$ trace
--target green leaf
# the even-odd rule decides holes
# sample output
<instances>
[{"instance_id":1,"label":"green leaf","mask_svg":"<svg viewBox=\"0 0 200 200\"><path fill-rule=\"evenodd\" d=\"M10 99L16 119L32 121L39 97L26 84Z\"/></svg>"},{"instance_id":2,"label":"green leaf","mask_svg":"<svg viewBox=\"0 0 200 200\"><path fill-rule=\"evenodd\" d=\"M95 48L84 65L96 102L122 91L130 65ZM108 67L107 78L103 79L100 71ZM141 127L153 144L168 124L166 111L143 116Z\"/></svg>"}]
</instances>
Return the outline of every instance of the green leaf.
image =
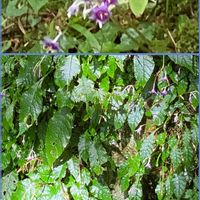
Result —
<instances>
[{"instance_id":1,"label":"green leaf","mask_svg":"<svg viewBox=\"0 0 200 200\"><path fill-rule=\"evenodd\" d=\"M27 13L28 9L28 7L24 5L23 5L19 8L17 8L17 6L18 0L12 0L14 1L9 1L6 9L6 13L8 17L17 17L22 15L26 13Z\"/></svg>"},{"instance_id":2,"label":"green leaf","mask_svg":"<svg viewBox=\"0 0 200 200\"><path fill-rule=\"evenodd\" d=\"M151 75L153 72L155 65L154 61L152 56L134 56L134 69L135 77L139 86L142 87L144 87L151 76Z\"/></svg>"},{"instance_id":3,"label":"green leaf","mask_svg":"<svg viewBox=\"0 0 200 200\"><path fill-rule=\"evenodd\" d=\"M28 0L29 3L35 12L38 13L38 12L44 5L48 3L48 0Z\"/></svg>"},{"instance_id":4,"label":"green leaf","mask_svg":"<svg viewBox=\"0 0 200 200\"><path fill-rule=\"evenodd\" d=\"M65 162L64 164L54 168L52 172L51 177L55 180L60 180L65 177L66 173L66 169L67 167Z\"/></svg>"},{"instance_id":5,"label":"green leaf","mask_svg":"<svg viewBox=\"0 0 200 200\"><path fill-rule=\"evenodd\" d=\"M178 95L182 95L186 92L188 83L184 80L181 80L177 86L177 89Z\"/></svg>"},{"instance_id":6,"label":"green leaf","mask_svg":"<svg viewBox=\"0 0 200 200\"><path fill-rule=\"evenodd\" d=\"M136 156L129 157L128 160L128 167L127 165L128 169L128 173L129 177L131 177L140 169L141 161L140 156L138 155L134 155Z\"/></svg>"},{"instance_id":7,"label":"green leaf","mask_svg":"<svg viewBox=\"0 0 200 200\"><path fill-rule=\"evenodd\" d=\"M21 98L20 101L19 120L20 120L19 129L19 134L18 136L24 133L27 129L33 125L33 124L37 119L40 113L42 112L43 106L42 91L38 84L36 84L31 87L27 91L23 93Z\"/></svg>"},{"instance_id":8,"label":"green leaf","mask_svg":"<svg viewBox=\"0 0 200 200\"><path fill-rule=\"evenodd\" d=\"M11 198L12 193L15 191L17 182L18 182L18 177L17 173L13 171L2 178L2 196L4 200L10 200Z\"/></svg>"},{"instance_id":9,"label":"green leaf","mask_svg":"<svg viewBox=\"0 0 200 200\"><path fill-rule=\"evenodd\" d=\"M48 124L45 141L45 147L46 157L50 167L51 165L52 167L53 162L61 155L65 147L68 145L72 130L72 114L59 111L54 114L54 115L50 120Z\"/></svg>"},{"instance_id":10,"label":"green leaf","mask_svg":"<svg viewBox=\"0 0 200 200\"><path fill-rule=\"evenodd\" d=\"M93 170L97 169L96 174L101 173L100 166L106 162L107 162L108 158L108 156L105 149L104 148L98 141L98 143L94 142L89 146L89 159L91 167L95 169Z\"/></svg>"},{"instance_id":11,"label":"green leaf","mask_svg":"<svg viewBox=\"0 0 200 200\"><path fill-rule=\"evenodd\" d=\"M140 108L140 105L135 105L131 112L129 113L128 118L128 122L129 126L131 129L132 133L134 133L135 129L138 125L142 119L142 118L144 114L144 110L141 106Z\"/></svg>"},{"instance_id":12,"label":"green leaf","mask_svg":"<svg viewBox=\"0 0 200 200\"><path fill-rule=\"evenodd\" d=\"M129 163L125 162L121 164L118 170L118 176L120 179L124 176L128 174L129 171L128 164Z\"/></svg>"},{"instance_id":13,"label":"green leaf","mask_svg":"<svg viewBox=\"0 0 200 200\"><path fill-rule=\"evenodd\" d=\"M129 181L130 181L128 176L124 176L123 178L122 176L121 182L120 180L122 190L123 192L127 190L129 186Z\"/></svg>"},{"instance_id":14,"label":"green leaf","mask_svg":"<svg viewBox=\"0 0 200 200\"><path fill-rule=\"evenodd\" d=\"M170 55L169 58L178 65L179 65L187 69L193 73L194 75L197 70L197 67L194 66L193 58L192 54L190 57L190 55L182 56L178 55L180 56L176 55Z\"/></svg>"},{"instance_id":15,"label":"green leaf","mask_svg":"<svg viewBox=\"0 0 200 200\"><path fill-rule=\"evenodd\" d=\"M60 62L58 68L56 69L55 76L55 83L61 88L63 88L65 86L70 84L70 83L73 79L73 77L77 76L80 72L80 63L76 56L68 56L66 57L62 57L60 58Z\"/></svg>"},{"instance_id":16,"label":"green leaf","mask_svg":"<svg viewBox=\"0 0 200 200\"><path fill-rule=\"evenodd\" d=\"M80 136L80 139L78 145L78 149L80 157L81 157L86 163L89 158L89 147L91 143L89 142L91 141L89 135L88 137L87 131L84 135Z\"/></svg>"},{"instance_id":17,"label":"green leaf","mask_svg":"<svg viewBox=\"0 0 200 200\"><path fill-rule=\"evenodd\" d=\"M88 186L91 180L91 176L89 170L87 168L83 168L81 171L81 183L87 185Z\"/></svg>"},{"instance_id":18,"label":"green leaf","mask_svg":"<svg viewBox=\"0 0 200 200\"><path fill-rule=\"evenodd\" d=\"M93 180L92 185L90 188L90 191L92 195L100 200L112 200L111 194L109 188L101 184L96 180Z\"/></svg>"},{"instance_id":19,"label":"green leaf","mask_svg":"<svg viewBox=\"0 0 200 200\"><path fill-rule=\"evenodd\" d=\"M186 183L187 183L184 175L182 174L176 175L178 174L174 174L173 181L174 188L174 192L175 196L179 199L181 198L184 192L186 187Z\"/></svg>"},{"instance_id":20,"label":"green leaf","mask_svg":"<svg viewBox=\"0 0 200 200\"><path fill-rule=\"evenodd\" d=\"M109 77L107 76L103 78L100 83L100 87L104 92L108 92L109 90L110 84Z\"/></svg>"},{"instance_id":21,"label":"green leaf","mask_svg":"<svg viewBox=\"0 0 200 200\"><path fill-rule=\"evenodd\" d=\"M116 130L117 130L123 127L123 126L125 122L127 117L126 118L126 114L121 112L122 113L118 112L117 112L114 117L114 125Z\"/></svg>"},{"instance_id":22,"label":"green leaf","mask_svg":"<svg viewBox=\"0 0 200 200\"><path fill-rule=\"evenodd\" d=\"M79 160L74 156L68 161L67 162L68 168L70 172L73 176L77 182L81 182L81 177L79 165Z\"/></svg>"},{"instance_id":23,"label":"green leaf","mask_svg":"<svg viewBox=\"0 0 200 200\"><path fill-rule=\"evenodd\" d=\"M159 126L160 125L163 123L166 117L166 110L168 105L164 102L162 100L157 106L156 104L152 107L151 111L153 116L153 122L157 125Z\"/></svg>"},{"instance_id":24,"label":"green leaf","mask_svg":"<svg viewBox=\"0 0 200 200\"><path fill-rule=\"evenodd\" d=\"M78 184L73 184L71 188L70 187L70 192L72 195L74 200L89 200L89 194L87 188L85 186Z\"/></svg>"},{"instance_id":25,"label":"green leaf","mask_svg":"<svg viewBox=\"0 0 200 200\"><path fill-rule=\"evenodd\" d=\"M132 199L137 200L141 200L142 198L142 187L141 183L136 183L132 185L128 192L129 198Z\"/></svg>"},{"instance_id":26,"label":"green leaf","mask_svg":"<svg viewBox=\"0 0 200 200\"><path fill-rule=\"evenodd\" d=\"M166 132L162 132L164 133L160 133L157 137L157 140L156 141L157 145L161 145L159 146L163 145L167 137L167 133Z\"/></svg>"},{"instance_id":27,"label":"green leaf","mask_svg":"<svg viewBox=\"0 0 200 200\"><path fill-rule=\"evenodd\" d=\"M173 178L170 174L167 178L166 182L165 180L165 186L166 194L169 198L170 197L172 196L174 191Z\"/></svg>"},{"instance_id":28,"label":"green leaf","mask_svg":"<svg viewBox=\"0 0 200 200\"><path fill-rule=\"evenodd\" d=\"M23 200L30 199L34 199L35 195L37 194L36 190L35 185L30 179L25 179L25 180L18 182L17 186L17 190L14 192L11 198L13 200L17 200L19 199Z\"/></svg>"},{"instance_id":29,"label":"green leaf","mask_svg":"<svg viewBox=\"0 0 200 200\"><path fill-rule=\"evenodd\" d=\"M70 27L76 30L85 36L85 37L91 48L94 52L99 52L101 51L101 47L98 41L92 33L88 31L88 29L78 24L71 24L73 23L69 24Z\"/></svg>"},{"instance_id":30,"label":"green leaf","mask_svg":"<svg viewBox=\"0 0 200 200\"><path fill-rule=\"evenodd\" d=\"M141 159L144 160L150 158L152 153L153 153L154 144L155 142L155 138L154 134L149 135L147 138L144 139L144 140L141 147L140 152Z\"/></svg>"},{"instance_id":31,"label":"green leaf","mask_svg":"<svg viewBox=\"0 0 200 200\"><path fill-rule=\"evenodd\" d=\"M107 73L109 77L114 78L116 69L117 69L116 59L113 57L109 57L108 59L108 63L109 69L108 67Z\"/></svg>"},{"instance_id":32,"label":"green leaf","mask_svg":"<svg viewBox=\"0 0 200 200\"><path fill-rule=\"evenodd\" d=\"M72 100L76 102L82 102L80 101L86 102L92 101L90 102L92 102L94 98L95 98L97 94L98 95L95 89L94 88L94 83L90 80L86 78L83 76L82 78L78 80L79 83L72 92L71 97L72 95Z\"/></svg>"},{"instance_id":33,"label":"green leaf","mask_svg":"<svg viewBox=\"0 0 200 200\"><path fill-rule=\"evenodd\" d=\"M143 13L148 3L148 0L129 0L129 4L131 9L133 13L136 17L140 17Z\"/></svg>"},{"instance_id":34,"label":"green leaf","mask_svg":"<svg viewBox=\"0 0 200 200\"><path fill-rule=\"evenodd\" d=\"M183 154L184 162L186 167L190 167L194 166L193 159L194 155L193 157L193 150L191 144L190 146L191 142L191 134L188 130L184 132L183 139Z\"/></svg>"},{"instance_id":35,"label":"green leaf","mask_svg":"<svg viewBox=\"0 0 200 200\"><path fill-rule=\"evenodd\" d=\"M175 146L171 151L170 156L174 169L177 169L179 166L181 162L181 153L180 149L177 149L179 148Z\"/></svg>"},{"instance_id":36,"label":"green leaf","mask_svg":"<svg viewBox=\"0 0 200 200\"><path fill-rule=\"evenodd\" d=\"M12 128L13 129L14 128L13 119L14 104L13 102L12 104L10 104L7 108L5 113L5 117L7 122L11 129Z\"/></svg>"}]
</instances>

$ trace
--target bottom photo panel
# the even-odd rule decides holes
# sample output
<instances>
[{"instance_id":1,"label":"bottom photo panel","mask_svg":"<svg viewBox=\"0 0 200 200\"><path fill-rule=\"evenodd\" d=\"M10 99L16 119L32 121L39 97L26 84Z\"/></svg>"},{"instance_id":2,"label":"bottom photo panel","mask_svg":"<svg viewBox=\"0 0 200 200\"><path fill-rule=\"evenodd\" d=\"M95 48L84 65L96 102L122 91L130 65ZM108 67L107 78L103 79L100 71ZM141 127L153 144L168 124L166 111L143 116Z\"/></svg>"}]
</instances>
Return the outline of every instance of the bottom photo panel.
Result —
<instances>
[{"instance_id":1,"label":"bottom photo panel","mask_svg":"<svg viewBox=\"0 0 200 200\"><path fill-rule=\"evenodd\" d=\"M151 200L198 199L198 115L199 94L198 89L198 56L167 55L163 56L136 55L98 55L32 56L2 56L2 88L1 92L2 120L2 200Z\"/></svg>"}]
</instances>

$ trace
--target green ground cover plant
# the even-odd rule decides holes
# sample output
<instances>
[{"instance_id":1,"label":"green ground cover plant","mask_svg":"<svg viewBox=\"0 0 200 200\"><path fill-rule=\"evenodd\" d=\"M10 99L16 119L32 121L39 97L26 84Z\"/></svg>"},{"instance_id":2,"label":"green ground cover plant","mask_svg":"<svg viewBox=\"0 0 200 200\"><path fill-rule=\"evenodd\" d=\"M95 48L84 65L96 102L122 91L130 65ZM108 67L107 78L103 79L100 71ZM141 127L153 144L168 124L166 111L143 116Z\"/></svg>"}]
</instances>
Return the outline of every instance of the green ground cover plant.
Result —
<instances>
[{"instance_id":1,"label":"green ground cover plant","mask_svg":"<svg viewBox=\"0 0 200 200\"><path fill-rule=\"evenodd\" d=\"M3 52L46 52L50 51L77 52L172 52L198 52L198 0L121 0L61 0L57 1L51 0L14 0L10 1L2 0L2 16Z\"/></svg>"},{"instance_id":2,"label":"green ground cover plant","mask_svg":"<svg viewBox=\"0 0 200 200\"><path fill-rule=\"evenodd\" d=\"M198 200L198 125L197 121L198 113L198 61L196 56L175 56L2 56L2 73L3 89L1 94L3 118L2 125L3 130L2 159L2 166L3 184L2 195L4 200L101 200L158 200L181 199Z\"/></svg>"}]
</instances>

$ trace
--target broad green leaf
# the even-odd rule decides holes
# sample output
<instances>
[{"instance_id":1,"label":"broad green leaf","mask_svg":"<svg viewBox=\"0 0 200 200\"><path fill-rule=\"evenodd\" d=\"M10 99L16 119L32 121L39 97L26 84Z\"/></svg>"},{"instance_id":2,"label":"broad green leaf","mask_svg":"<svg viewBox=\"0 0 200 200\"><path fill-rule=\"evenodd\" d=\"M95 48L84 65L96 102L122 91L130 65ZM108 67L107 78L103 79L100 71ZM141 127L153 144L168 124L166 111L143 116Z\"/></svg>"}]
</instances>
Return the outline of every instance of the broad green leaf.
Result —
<instances>
[{"instance_id":1,"label":"broad green leaf","mask_svg":"<svg viewBox=\"0 0 200 200\"><path fill-rule=\"evenodd\" d=\"M78 145L78 149L80 157L81 157L86 163L89 158L89 150L88 152L89 148L90 144L91 144L91 140L87 133L83 134L85 135L80 136L80 139Z\"/></svg>"},{"instance_id":2,"label":"broad green leaf","mask_svg":"<svg viewBox=\"0 0 200 200\"><path fill-rule=\"evenodd\" d=\"M170 156L173 166L176 171L177 167L179 167L179 166L181 162L181 153L180 149L177 149L179 148L175 146L171 151Z\"/></svg>"},{"instance_id":3,"label":"broad green leaf","mask_svg":"<svg viewBox=\"0 0 200 200\"><path fill-rule=\"evenodd\" d=\"M110 84L109 77L107 76L101 80L100 84L99 84L101 89L105 92L108 92L109 90Z\"/></svg>"},{"instance_id":4,"label":"broad green leaf","mask_svg":"<svg viewBox=\"0 0 200 200\"><path fill-rule=\"evenodd\" d=\"M68 161L67 162L68 168L70 172L73 176L77 182L81 182L81 173L79 165L79 160L74 156Z\"/></svg>"},{"instance_id":5,"label":"broad green leaf","mask_svg":"<svg viewBox=\"0 0 200 200\"><path fill-rule=\"evenodd\" d=\"M95 89L94 88L94 84L91 80L87 79L84 77L83 77L77 81L79 82L78 86L76 86L72 92L71 97L72 95L72 100L75 102L82 102L80 101L86 102L93 101L94 97L96 97L97 93Z\"/></svg>"},{"instance_id":6,"label":"broad green leaf","mask_svg":"<svg viewBox=\"0 0 200 200\"><path fill-rule=\"evenodd\" d=\"M176 63L176 64L181 66L187 69L193 73L194 75L197 70L197 66L195 66L193 60L193 56L191 55L185 55L187 56L178 55L180 56L176 55L170 55L169 58Z\"/></svg>"},{"instance_id":7,"label":"broad green leaf","mask_svg":"<svg viewBox=\"0 0 200 200\"><path fill-rule=\"evenodd\" d=\"M131 130L133 134L135 130L138 125L142 119L142 118L144 114L144 110L141 106L140 108L140 105L135 105L131 112L129 113L128 118L128 123L131 129Z\"/></svg>"},{"instance_id":8,"label":"broad green leaf","mask_svg":"<svg viewBox=\"0 0 200 200\"><path fill-rule=\"evenodd\" d=\"M148 0L129 0L129 4L131 9L133 13L136 17L140 17L143 13L148 3Z\"/></svg>"},{"instance_id":9,"label":"broad green leaf","mask_svg":"<svg viewBox=\"0 0 200 200\"><path fill-rule=\"evenodd\" d=\"M65 177L66 173L66 169L67 167L65 162L64 164L54 168L52 172L51 176L54 180L57 179L55 180L60 180Z\"/></svg>"},{"instance_id":10,"label":"broad green leaf","mask_svg":"<svg viewBox=\"0 0 200 200\"><path fill-rule=\"evenodd\" d=\"M23 5L19 8L17 8L18 0L11 0L13 1L8 1L8 6L7 4L6 12L7 16L12 17L17 17L22 15L26 13L27 13L28 9L29 8L25 5Z\"/></svg>"},{"instance_id":11,"label":"broad green leaf","mask_svg":"<svg viewBox=\"0 0 200 200\"><path fill-rule=\"evenodd\" d=\"M48 0L28 0L29 3L35 12L38 13L38 12L44 5L48 3Z\"/></svg>"},{"instance_id":12,"label":"broad green leaf","mask_svg":"<svg viewBox=\"0 0 200 200\"><path fill-rule=\"evenodd\" d=\"M58 110L50 120L48 124L45 141L45 147L46 157L50 167L51 166L57 158L61 155L65 147L68 145L72 130L72 115L69 113L63 112Z\"/></svg>"},{"instance_id":13,"label":"broad green leaf","mask_svg":"<svg viewBox=\"0 0 200 200\"><path fill-rule=\"evenodd\" d=\"M14 103L10 104L7 108L7 109L5 113L5 117L7 122L10 127L10 128L14 128L13 119L14 105Z\"/></svg>"},{"instance_id":14,"label":"broad green leaf","mask_svg":"<svg viewBox=\"0 0 200 200\"><path fill-rule=\"evenodd\" d=\"M80 63L77 57L75 56L69 56L65 57L61 57L60 59L60 62L58 68L56 69L55 76L55 83L61 88L63 88L65 86L70 84L70 83L73 79L73 77L77 76L80 72Z\"/></svg>"},{"instance_id":15,"label":"broad green leaf","mask_svg":"<svg viewBox=\"0 0 200 200\"><path fill-rule=\"evenodd\" d=\"M158 105L154 105L151 110L151 111L153 118L153 122L157 125L159 126L160 125L163 123L166 117L166 110L168 105L164 102L160 102Z\"/></svg>"},{"instance_id":16,"label":"broad green leaf","mask_svg":"<svg viewBox=\"0 0 200 200\"><path fill-rule=\"evenodd\" d=\"M172 196L174 191L173 178L170 174L167 178L167 180L165 182L165 188L167 196L170 197Z\"/></svg>"},{"instance_id":17,"label":"broad green leaf","mask_svg":"<svg viewBox=\"0 0 200 200\"><path fill-rule=\"evenodd\" d=\"M159 146L163 145L167 137L167 133L166 132L162 132L164 133L160 133L157 137L157 140L156 141L157 145L161 145Z\"/></svg>"},{"instance_id":18,"label":"broad green leaf","mask_svg":"<svg viewBox=\"0 0 200 200\"><path fill-rule=\"evenodd\" d=\"M197 107L199 104L199 96L197 95L200 95L196 92L192 92L194 93L190 93L190 101L193 107L196 108L197 108Z\"/></svg>"},{"instance_id":19,"label":"broad green leaf","mask_svg":"<svg viewBox=\"0 0 200 200\"><path fill-rule=\"evenodd\" d=\"M128 167L127 165L128 169L128 173L129 177L131 177L140 169L141 161L140 156L138 155L134 155L136 156L129 157L128 160Z\"/></svg>"},{"instance_id":20,"label":"broad green leaf","mask_svg":"<svg viewBox=\"0 0 200 200\"><path fill-rule=\"evenodd\" d=\"M22 134L31 126L32 126L35 121L37 121L37 119L40 113L42 112L43 108L42 90L38 84L36 84L31 87L25 92L23 93L21 98L20 101L19 120L20 120L19 127L19 132L18 136Z\"/></svg>"},{"instance_id":21,"label":"broad green leaf","mask_svg":"<svg viewBox=\"0 0 200 200\"><path fill-rule=\"evenodd\" d=\"M173 180L174 188L174 192L175 196L179 199L181 198L185 190L186 184L187 183L186 180L185 176L181 173L182 174L176 175L178 174L174 174Z\"/></svg>"},{"instance_id":22,"label":"broad green leaf","mask_svg":"<svg viewBox=\"0 0 200 200\"><path fill-rule=\"evenodd\" d=\"M114 58L116 57L109 57L108 62L108 67L109 67L107 71L108 76L112 78L114 78L116 69L117 69L117 65L116 60L118 60Z\"/></svg>"},{"instance_id":23,"label":"broad green leaf","mask_svg":"<svg viewBox=\"0 0 200 200\"><path fill-rule=\"evenodd\" d=\"M38 61L39 61L40 57L36 56L32 56L34 57L29 57L25 60L21 60L20 62L20 66L19 73L16 79L16 84L17 82L18 87L21 86L26 85L26 87L31 86L34 84L36 76L35 78L34 73L34 68Z\"/></svg>"},{"instance_id":24,"label":"broad green leaf","mask_svg":"<svg viewBox=\"0 0 200 200\"><path fill-rule=\"evenodd\" d=\"M142 187L141 183L136 183L132 185L128 192L129 198L132 199L137 200L141 200L142 198Z\"/></svg>"},{"instance_id":25,"label":"broad green leaf","mask_svg":"<svg viewBox=\"0 0 200 200\"><path fill-rule=\"evenodd\" d=\"M108 158L106 151L102 145L98 142L99 143L93 142L89 147L89 159L91 167L94 168L98 169L97 171L100 173L101 173L99 170L99 167L106 162L107 162ZM96 168L97 166L98 168Z\"/></svg>"},{"instance_id":26,"label":"broad green leaf","mask_svg":"<svg viewBox=\"0 0 200 200\"><path fill-rule=\"evenodd\" d=\"M35 184L29 179L25 179L25 180L18 182L16 191L13 194L11 198L12 200L16 200L21 199L21 200L34 199L37 193L36 190Z\"/></svg>"},{"instance_id":27,"label":"broad green leaf","mask_svg":"<svg viewBox=\"0 0 200 200\"><path fill-rule=\"evenodd\" d=\"M93 34L84 27L78 24L71 24L73 23L69 24L70 27L76 30L85 36L86 39L90 46L94 52L99 52L101 51L101 47L98 41Z\"/></svg>"},{"instance_id":28,"label":"broad green leaf","mask_svg":"<svg viewBox=\"0 0 200 200\"><path fill-rule=\"evenodd\" d=\"M154 61L152 56L134 56L134 69L135 77L137 81L139 87L143 87L145 86L147 82L150 78L153 72L155 65Z\"/></svg>"},{"instance_id":29,"label":"broad green leaf","mask_svg":"<svg viewBox=\"0 0 200 200\"><path fill-rule=\"evenodd\" d=\"M16 172L13 171L2 178L2 196L4 200L10 200L13 192L15 191L18 180L18 176Z\"/></svg>"},{"instance_id":30,"label":"broad green leaf","mask_svg":"<svg viewBox=\"0 0 200 200\"><path fill-rule=\"evenodd\" d=\"M191 145L190 146L191 142L191 133L189 131L185 131L185 132L183 136L183 154L184 162L187 168L188 167L192 167L194 165L193 160L194 156L193 155L193 149Z\"/></svg>"},{"instance_id":31,"label":"broad green leaf","mask_svg":"<svg viewBox=\"0 0 200 200\"><path fill-rule=\"evenodd\" d=\"M90 191L92 195L100 200L112 200L111 194L109 188L104 185L103 185L96 180L93 180L92 185L90 188Z\"/></svg>"},{"instance_id":32,"label":"broad green leaf","mask_svg":"<svg viewBox=\"0 0 200 200\"><path fill-rule=\"evenodd\" d=\"M11 161L11 152L9 151L5 151L7 152L2 152L1 158L2 156L1 160L2 158L2 170L5 170L7 167L7 165L8 167Z\"/></svg>"},{"instance_id":33,"label":"broad green leaf","mask_svg":"<svg viewBox=\"0 0 200 200\"><path fill-rule=\"evenodd\" d=\"M145 160L146 159L151 158L151 155L153 152L155 140L155 138L154 134L149 135L147 138L144 139L144 140L141 147L140 152L141 159Z\"/></svg>"},{"instance_id":34,"label":"broad green leaf","mask_svg":"<svg viewBox=\"0 0 200 200\"><path fill-rule=\"evenodd\" d=\"M178 95L182 95L186 92L188 83L184 80L182 80L178 83L177 87L177 91Z\"/></svg>"},{"instance_id":35,"label":"broad green leaf","mask_svg":"<svg viewBox=\"0 0 200 200\"><path fill-rule=\"evenodd\" d=\"M72 195L74 200L89 200L90 198L89 199L89 194L87 188L84 186L80 184L75 184L70 188L70 192Z\"/></svg>"},{"instance_id":36,"label":"broad green leaf","mask_svg":"<svg viewBox=\"0 0 200 200\"><path fill-rule=\"evenodd\" d=\"M81 171L81 183L87 185L88 186L91 180L91 176L89 170L87 168L83 168Z\"/></svg>"},{"instance_id":37,"label":"broad green leaf","mask_svg":"<svg viewBox=\"0 0 200 200\"><path fill-rule=\"evenodd\" d=\"M120 182L121 186L123 192L127 190L129 186L129 181L130 181L128 176L124 176L124 178L123 176Z\"/></svg>"},{"instance_id":38,"label":"broad green leaf","mask_svg":"<svg viewBox=\"0 0 200 200\"><path fill-rule=\"evenodd\" d=\"M114 119L114 125L116 130L117 130L123 127L124 124L127 117L126 114L121 112L122 113L119 112L115 114Z\"/></svg>"}]
</instances>

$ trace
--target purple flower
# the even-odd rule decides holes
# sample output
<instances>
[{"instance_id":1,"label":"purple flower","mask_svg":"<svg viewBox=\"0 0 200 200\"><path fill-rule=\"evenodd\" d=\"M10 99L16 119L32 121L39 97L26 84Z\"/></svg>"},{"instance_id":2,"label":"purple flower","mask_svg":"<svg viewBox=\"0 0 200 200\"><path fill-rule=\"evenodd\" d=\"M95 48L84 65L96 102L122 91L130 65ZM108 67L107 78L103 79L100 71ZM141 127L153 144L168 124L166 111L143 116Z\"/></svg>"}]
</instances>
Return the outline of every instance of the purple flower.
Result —
<instances>
[{"instance_id":1,"label":"purple flower","mask_svg":"<svg viewBox=\"0 0 200 200\"><path fill-rule=\"evenodd\" d=\"M48 50L49 51L59 51L60 48L59 47L58 41L57 43L56 41L49 38L45 38L43 41L43 44L44 48Z\"/></svg>"},{"instance_id":2,"label":"purple flower","mask_svg":"<svg viewBox=\"0 0 200 200\"><path fill-rule=\"evenodd\" d=\"M0 99L5 96L6 96L4 93L0 92Z\"/></svg>"},{"instance_id":3,"label":"purple flower","mask_svg":"<svg viewBox=\"0 0 200 200\"><path fill-rule=\"evenodd\" d=\"M157 94L156 90L154 89L156 88L152 88L152 90L148 92L151 94Z\"/></svg>"},{"instance_id":4,"label":"purple flower","mask_svg":"<svg viewBox=\"0 0 200 200\"><path fill-rule=\"evenodd\" d=\"M73 4L68 8L67 13L67 14L69 18L73 15L79 11L79 4Z\"/></svg>"},{"instance_id":5,"label":"purple flower","mask_svg":"<svg viewBox=\"0 0 200 200\"><path fill-rule=\"evenodd\" d=\"M92 9L92 14L91 19L96 20L96 21L98 24L101 29L102 27L102 25L109 20L109 18L111 14L111 13L108 9L108 5L106 3L103 3L99 6L97 6Z\"/></svg>"},{"instance_id":6,"label":"purple flower","mask_svg":"<svg viewBox=\"0 0 200 200\"><path fill-rule=\"evenodd\" d=\"M151 169L152 165L151 167L150 159L147 164L145 166L146 168Z\"/></svg>"},{"instance_id":7,"label":"purple flower","mask_svg":"<svg viewBox=\"0 0 200 200\"><path fill-rule=\"evenodd\" d=\"M136 130L136 133L140 135L142 130L142 126L138 126L140 127Z\"/></svg>"},{"instance_id":8,"label":"purple flower","mask_svg":"<svg viewBox=\"0 0 200 200\"><path fill-rule=\"evenodd\" d=\"M161 78L161 81L168 81L168 80L167 76L165 76Z\"/></svg>"},{"instance_id":9,"label":"purple flower","mask_svg":"<svg viewBox=\"0 0 200 200\"><path fill-rule=\"evenodd\" d=\"M161 95L164 96L168 93L167 92L166 87L162 92L161 90Z\"/></svg>"},{"instance_id":10,"label":"purple flower","mask_svg":"<svg viewBox=\"0 0 200 200\"><path fill-rule=\"evenodd\" d=\"M119 2L116 0L103 0L104 3L108 5L112 5L111 4L115 5Z\"/></svg>"}]
</instances>

